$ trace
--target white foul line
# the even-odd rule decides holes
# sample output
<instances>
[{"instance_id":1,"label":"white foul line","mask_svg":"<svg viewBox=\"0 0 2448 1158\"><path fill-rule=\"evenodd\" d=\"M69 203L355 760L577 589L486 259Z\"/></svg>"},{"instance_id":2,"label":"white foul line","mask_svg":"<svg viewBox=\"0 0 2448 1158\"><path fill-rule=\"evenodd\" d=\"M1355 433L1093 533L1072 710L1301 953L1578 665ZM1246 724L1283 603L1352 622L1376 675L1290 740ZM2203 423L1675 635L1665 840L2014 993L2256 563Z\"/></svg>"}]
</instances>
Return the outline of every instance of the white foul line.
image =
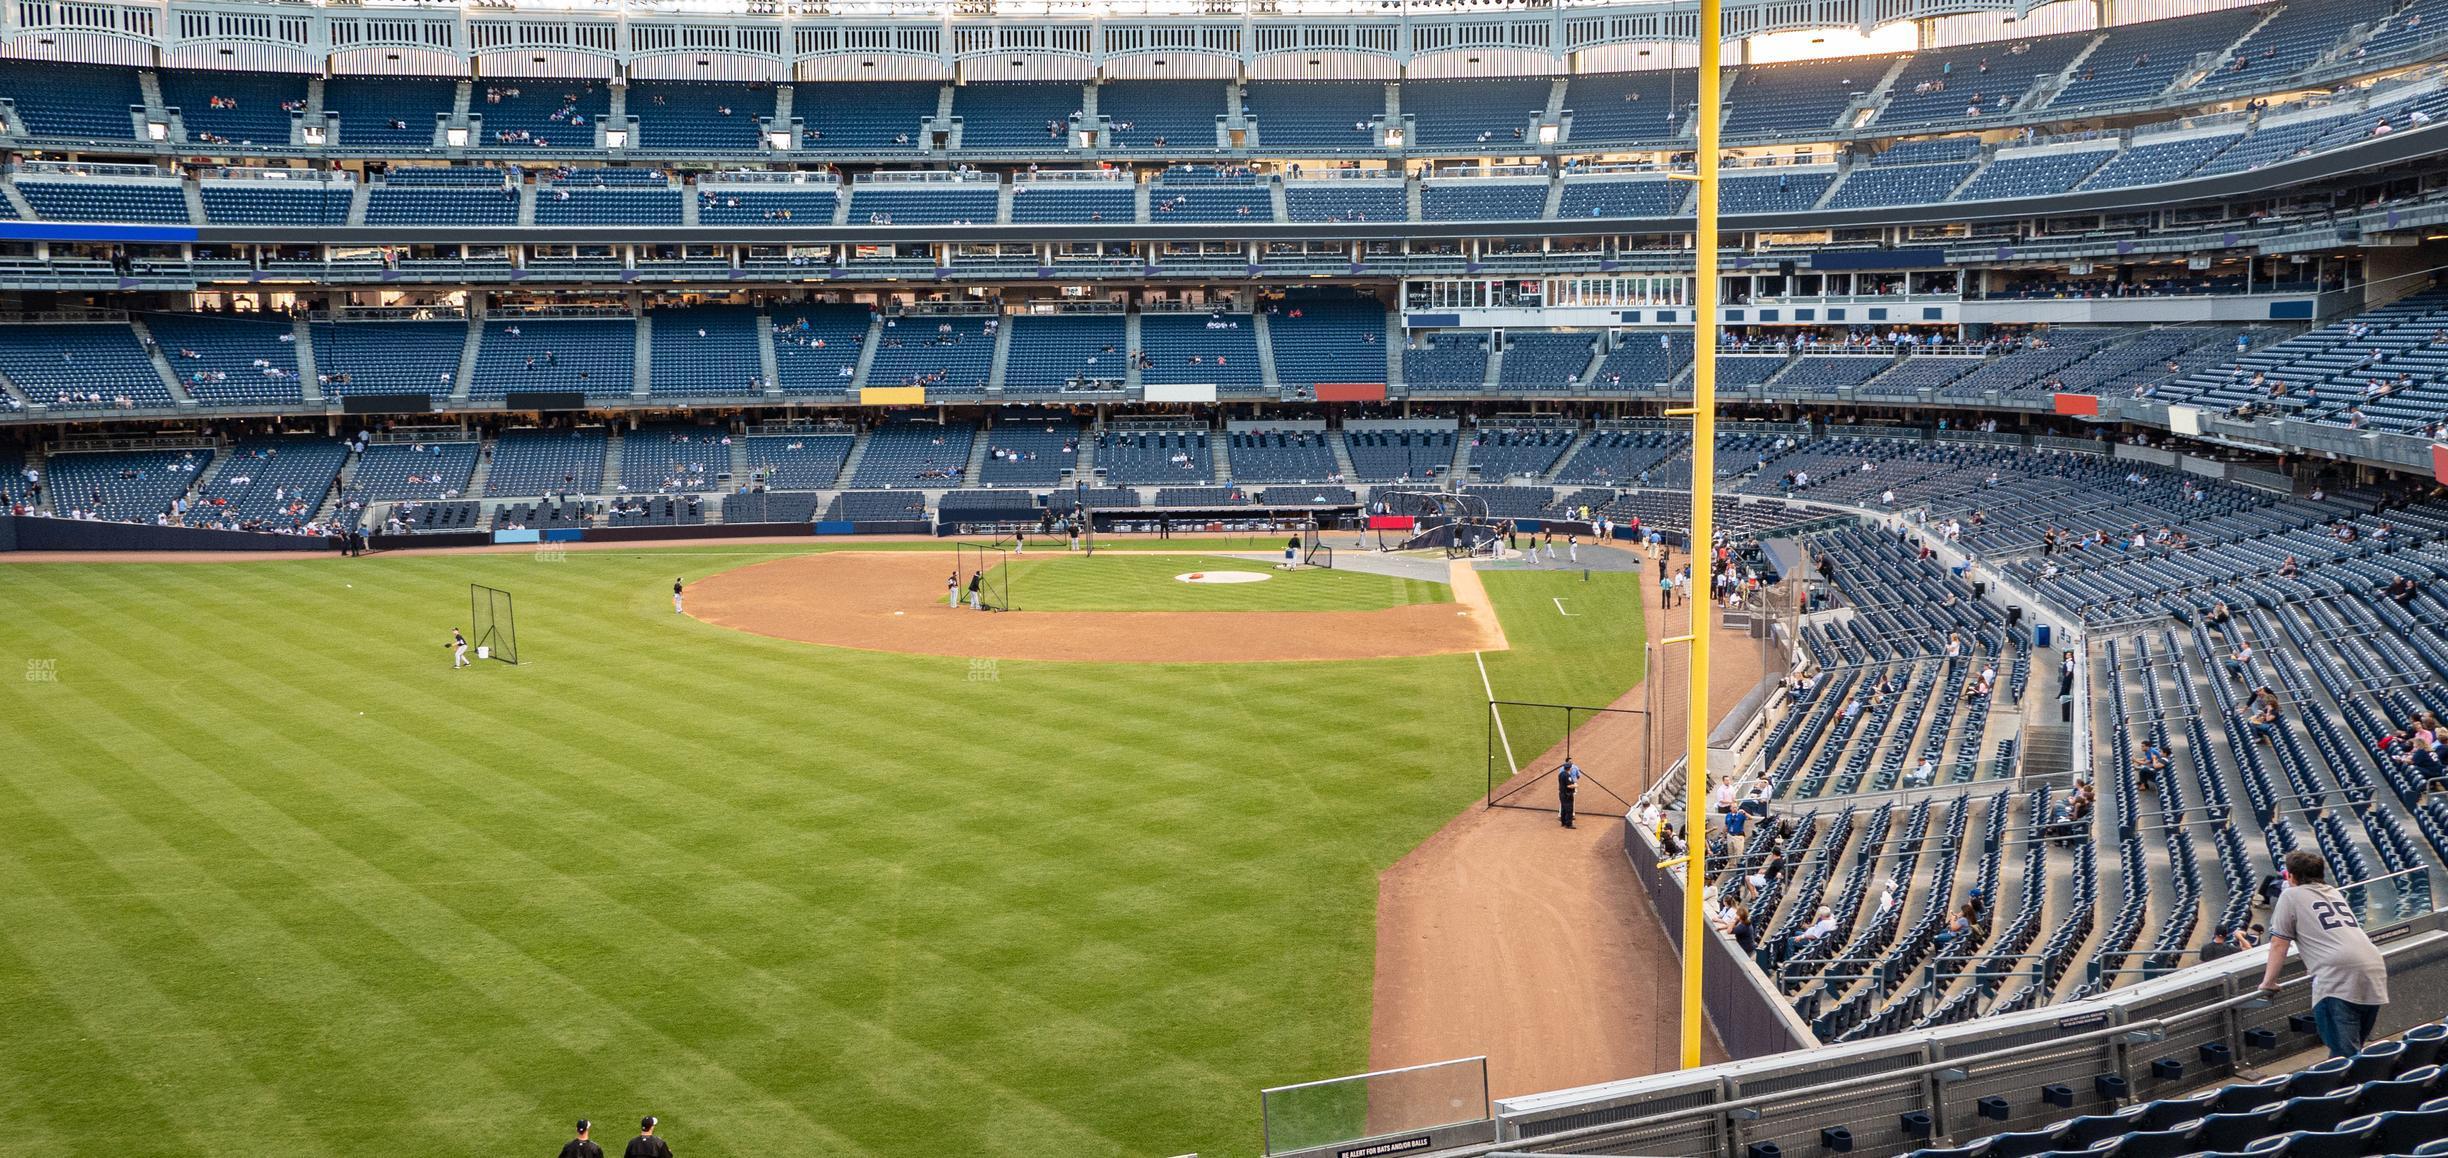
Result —
<instances>
[{"instance_id":1,"label":"white foul line","mask_svg":"<svg viewBox=\"0 0 2448 1158\"><path fill-rule=\"evenodd\" d=\"M1555 604L1560 614L1567 617L1577 617L1575 613L1570 612L1566 610L1560 597L1550 597Z\"/></svg>"},{"instance_id":2,"label":"white foul line","mask_svg":"<svg viewBox=\"0 0 2448 1158\"><path fill-rule=\"evenodd\" d=\"M1478 666L1489 705L1489 710L1493 718L1499 738L1502 742L1512 775L1518 776L1519 768L1511 751L1509 737L1506 733L1500 714L1494 707L1495 699L1482 654L1474 651L1474 659Z\"/></svg>"}]
</instances>

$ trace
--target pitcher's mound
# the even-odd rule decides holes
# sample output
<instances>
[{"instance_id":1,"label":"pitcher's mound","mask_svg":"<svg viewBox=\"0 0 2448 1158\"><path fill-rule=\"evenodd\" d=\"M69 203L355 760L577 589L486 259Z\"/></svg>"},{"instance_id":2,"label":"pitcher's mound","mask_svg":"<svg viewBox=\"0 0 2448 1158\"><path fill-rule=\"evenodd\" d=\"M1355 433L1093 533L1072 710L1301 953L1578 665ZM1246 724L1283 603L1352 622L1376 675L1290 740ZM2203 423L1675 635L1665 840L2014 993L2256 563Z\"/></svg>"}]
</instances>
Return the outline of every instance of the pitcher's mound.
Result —
<instances>
[{"instance_id":1,"label":"pitcher's mound","mask_svg":"<svg viewBox=\"0 0 2448 1158\"><path fill-rule=\"evenodd\" d=\"M1218 571L1214 572L1194 572L1176 575L1176 581L1197 584L1240 584L1266 581L1272 577L1266 573L1243 571Z\"/></svg>"}]
</instances>

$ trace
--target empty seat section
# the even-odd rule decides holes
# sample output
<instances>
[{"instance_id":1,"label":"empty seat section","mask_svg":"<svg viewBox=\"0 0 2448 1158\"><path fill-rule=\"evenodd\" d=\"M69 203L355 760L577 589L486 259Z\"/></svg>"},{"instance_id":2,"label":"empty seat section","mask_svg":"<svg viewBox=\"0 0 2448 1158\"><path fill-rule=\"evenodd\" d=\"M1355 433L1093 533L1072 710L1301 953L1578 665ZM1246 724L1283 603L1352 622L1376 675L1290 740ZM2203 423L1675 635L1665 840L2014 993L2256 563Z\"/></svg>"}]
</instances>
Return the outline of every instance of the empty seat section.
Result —
<instances>
[{"instance_id":1,"label":"empty seat section","mask_svg":"<svg viewBox=\"0 0 2448 1158\"><path fill-rule=\"evenodd\" d=\"M836 393L848 390L854 384L854 372L871 325L870 308L862 305L777 303L769 308L778 375L785 394Z\"/></svg>"},{"instance_id":2,"label":"empty seat section","mask_svg":"<svg viewBox=\"0 0 2448 1158\"><path fill-rule=\"evenodd\" d=\"M766 84L724 84L644 80L630 81L623 110L637 120L639 143L651 148L720 151L763 151L764 122L772 117L777 103L773 86Z\"/></svg>"},{"instance_id":3,"label":"empty seat section","mask_svg":"<svg viewBox=\"0 0 2448 1158\"><path fill-rule=\"evenodd\" d=\"M16 187L40 218L57 221L170 224L190 224L190 218L183 190L177 182L154 180L84 181L39 179L21 175Z\"/></svg>"},{"instance_id":4,"label":"empty seat section","mask_svg":"<svg viewBox=\"0 0 2448 1158\"><path fill-rule=\"evenodd\" d=\"M752 306L720 305L655 311L650 316L650 392L654 397L719 396L744 396L763 392L762 365L757 312Z\"/></svg>"},{"instance_id":5,"label":"empty seat section","mask_svg":"<svg viewBox=\"0 0 2448 1158\"><path fill-rule=\"evenodd\" d=\"M1434 148L1465 147L1480 144L1489 146L1528 145L1529 125L1546 111L1552 83L1546 77L1515 79L1458 80L1423 80L1404 83L1400 94L1402 111L1412 119L1416 139L1414 145Z\"/></svg>"},{"instance_id":6,"label":"empty seat section","mask_svg":"<svg viewBox=\"0 0 2448 1158\"><path fill-rule=\"evenodd\" d=\"M2265 5L2113 27L2047 105L2051 109L2130 103L2157 96L2193 67L2200 54L2219 54L2269 14Z\"/></svg>"},{"instance_id":7,"label":"empty seat section","mask_svg":"<svg viewBox=\"0 0 2448 1158\"><path fill-rule=\"evenodd\" d=\"M163 106L178 110L189 142L287 148L291 140L292 109L303 112L308 94L308 77L294 74L164 69L156 71Z\"/></svg>"},{"instance_id":8,"label":"empty seat section","mask_svg":"<svg viewBox=\"0 0 2448 1158\"><path fill-rule=\"evenodd\" d=\"M241 182L208 182L201 185L200 192L207 222L312 226L346 224L356 186L338 183L321 185L305 182L245 181Z\"/></svg>"},{"instance_id":9,"label":"empty seat section","mask_svg":"<svg viewBox=\"0 0 2448 1158\"><path fill-rule=\"evenodd\" d=\"M746 441L747 462L751 477L770 490L813 490L834 488L855 443L855 434L826 432L809 433L750 435Z\"/></svg>"},{"instance_id":10,"label":"empty seat section","mask_svg":"<svg viewBox=\"0 0 2448 1158\"><path fill-rule=\"evenodd\" d=\"M1894 56L1872 56L1813 62L1745 66L1738 70L1727 98L1727 113L1721 130L1729 138L1824 138L1856 98L1871 92L1894 64Z\"/></svg>"},{"instance_id":11,"label":"empty seat section","mask_svg":"<svg viewBox=\"0 0 2448 1158\"><path fill-rule=\"evenodd\" d=\"M1112 148L1131 150L1165 149L1207 151L1218 148L1217 120L1227 115L1231 82L1220 80L1167 81L1163 80L1108 81L1098 87L1098 110L1107 119Z\"/></svg>"},{"instance_id":12,"label":"empty seat section","mask_svg":"<svg viewBox=\"0 0 2448 1158\"><path fill-rule=\"evenodd\" d=\"M1276 150L1294 150L1330 153L1367 150L1374 147L1374 122L1386 114L1386 96L1383 84L1355 82L1281 82L1253 81L1244 87L1244 107L1256 126L1259 147Z\"/></svg>"},{"instance_id":13,"label":"empty seat section","mask_svg":"<svg viewBox=\"0 0 2448 1158\"><path fill-rule=\"evenodd\" d=\"M1419 481L1444 477L1450 470L1458 441L1455 429L1347 429L1344 437L1356 480L1371 482Z\"/></svg>"},{"instance_id":14,"label":"empty seat section","mask_svg":"<svg viewBox=\"0 0 2448 1158\"><path fill-rule=\"evenodd\" d=\"M1100 222L1127 223L1136 219L1136 188L1128 183L1079 183L1045 182L1030 184L1024 182L1015 186L1011 203L1011 218L1014 223L1085 223Z\"/></svg>"},{"instance_id":15,"label":"empty seat section","mask_svg":"<svg viewBox=\"0 0 2448 1158\"><path fill-rule=\"evenodd\" d=\"M1678 71L1574 75L1567 84L1562 109L1570 116L1569 143L1577 146L1663 143L1676 139L1696 97L1696 73ZM1409 88L1405 89L1405 107L1409 108Z\"/></svg>"},{"instance_id":16,"label":"empty seat section","mask_svg":"<svg viewBox=\"0 0 2448 1158\"><path fill-rule=\"evenodd\" d=\"M2238 132L2162 140L2147 136L2137 136L2127 149L2117 154L2077 187L2085 189L2114 188L2174 181L2190 175L2242 136Z\"/></svg>"},{"instance_id":17,"label":"empty seat section","mask_svg":"<svg viewBox=\"0 0 2448 1158\"><path fill-rule=\"evenodd\" d=\"M1268 188L1246 172L1177 166L1168 170L1149 192L1149 218L1151 222L1181 221L1198 222L1271 221L1274 217L1272 197Z\"/></svg>"},{"instance_id":18,"label":"empty seat section","mask_svg":"<svg viewBox=\"0 0 2448 1158\"><path fill-rule=\"evenodd\" d=\"M51 454L45 458L45 495L54 514L64 516L86 515L112 520L149 522L168 512L173 501L190 493L214 460L214 451L203 447L153 450Z\"/></svg>"},{"instance_id":19,"label":"empty seat section","mask_svg":"<svg viewBox=\"0 0 2448 1158\"><path fill-rule=\"evenodd\" d=\"M481 147L512 150L593 149L597 124L610 111L609 89L599 81L567 79L509 79L477 82L471 97L470 115L482 117Z\"/></svg>"},{"instance_id":20,"label":"empty seat section","mask_svg":"<svg viewBox=\"0 0 2448 1158\"><path fill-rule=\"evenodd\" d=\"M1483 427L1473 434L1469 463L1479 478L1493 482L1513 478L1540 478L1553 468L1573 443L1579 431L1572 426L1491 429Z\"/></svg>"},{"instance_id":21,"label":"empty seat section","mask_svg":"<svg viewBox=\"0 0 2448 1158\"><path fill-rule=\"evenodd\" d=\"M130 107L145 104L136 68L10 61L0 63L0 97L10 97L24 129L36 135L97 141L132 141L137 139L136 119Z\"/></svg>"},{"instance_id":22,"label":"empty seat section","mask_svg":"<svg viewBox=\"0 0 2448 1158\"><path fill-rule=\"evenodd\" d=\"M1580 376L1591 366L1595 336L1586 332L1508 331L1500 366L1500 388L1510 391L1558 392L1578 389Z\"/></svg>"},{"instance_id":23,"label":"empty seat section","mask_svg":"<svg viewBox=\"0 0 2448 1158\"><path fill-rule=\"evenodd\" d=\"M1404 386L1413 393L1476 393L1483 389L1488 369L1489 346L1487 333L1482 331L1417 332L1406 342L1402 357Z\"/></svg>"},{"instance_id":24,"label":"empty seat section","mask_svg":"<svg viewBox=\"0 0 2448 1158\"><path fill-rule=\"evenodd\" d=\"M976 427L966 422L942 423L897 419L872 431L849 486L857 488L947 486L959 483L971 453Z\"/></svg>"},{"instance_id":25,"label":"empty seat section","mask_svg":"<svg viewBox=\"0 0 2448 1158\"><path fill-rule=\"evenodd\" d=\"M808 224L821 226L834 222L839 195L833 186L751 185L708 186L702 183L698 186L699 224L706 225Z\"/></svg>"},{"instance_id":26,"label":"empty seat section","mask_svg":"<svg viewBox=\"0 0 2448 1158\"><path fill-rule=\"evenodd\" d=\"M1728 213L1766 213L1807 211L1816 204L1836 178L1835 171L1827 169L1781 170L1769 173L1743 172L1728 173L1720 186L1721 211Z\"/></svg>"},{"instance_id":27,"label":"empty seat section","mask_svg":"<svg viewBox=\"0 0 2448 1158\"><path fill-rule=\"evenodd\" d=\"M1974 200L2044 196L2066 192L2090 175L2113 155L2113 149L2035 152L1998 157L1956 195L1958 200Z\"/></svg>"},{"instance_id":28,"label":"empty seat section","mask_svg":"<svg viewBox=\"0 0 2448 1158\"><path fill-rule=\"evenodd\" d=\"M878 348L874 353L866 382L870 386L919 386L981 392L987 384L994 356L996 319L973 316L944 317L913 315L887 319Z\"/></svg>"},{"instance_id":29,"label":"empty seat section","mask_svg":"<svg viewBox=\"0 0 2448 1158\"><path fill-rule=\"evenodd\" d=\"M794 85L793 116L803 121L805 148L817 151L863 150L876 151L908 150L921 143L924 119L935 116L940 86L933 82L871 82L867 83L810 83Z\"/></svg>"},{"instance_id":30,"label":"empty seat section","mask_svg":"<svg viewBox=\"0 0 2448 1158\"><path fill-rule=\"evenodd\" d=\"M530 319L498 318L485 322L469 392L471 398L493 399L511 391L579 392L595 398L629 397L634 390L636 326L630 319Z\"/></svg>"},{"instance_id":31,"label":"empty seat section","mask_svg":"<svg viewBox=\"0 0 2448 1158\"><path fill-rule=\"evenodd\" d=\"M202 403L297 406L302 401L292 323L286 318L241 318L218 315L161 313L146 316L145 324L189 393Z\"/></svg>"},{"instance_id":32,"label":"empty seat section","mask_svg":"<svg viewBox=\"0 0 2448 1158\"><path fill-rule=\"evenodd\" d=\"M646 225L677 226L683 222L682 193L679 189L597 185L580 181L557 182L548 186L539 186L536 192L535 221L537 225Z\"/></svg>"},{"instance_id":33,"label":"empty seat section","mask_svg":"<svg viewBox=\"0 0 2448 1158\"><path fill-rule=\"evenodd\" d=\"M1291 293L1269 311L1269 327L1275 368L1282 385L1289 389L1309 389L1320 383L1382 383L1386 381L1385 307L1374 298L1340 293Z\"/></svg>"},{"instance_id":34,"label":"empty seat section","mask_svg":"<svg viewBox=\"0 0 2448 1158\"><path fill-rule=\"evenodd\" d=\"M468 327L462 320L389 322L315 322L309 327L316 368L324 395L338 397L354 394L426 393L445 398L454 390L467 339Z\"/></svg>"},{"instance_id":35,"label":"empty seat section","mask_svg":"<svg viewBox=\"0 0 2448 1158\"><path fill-rule=\"evenodd\" d=\"M2377 22L2396 6L2393 0L2340 0L2334 3L2281 5L2271 18L2235 45L2225 64L2199 81L2195 88L2202 92L2233 91L2267 87L2317 62L2356 25Z\"/></svg>"},{"instance_id":36,"label":"empty seat section","mask_svg":"<svg viewBox=\"0 0 2448 1158\"><path fill-rule=\"evenodd\" d=\"M1462 181L1429 181L1422 184L1422 219L1429 220L1504 221L1535 220L1543 216L1549 186L1544 179L1473 179Z\"/></svg>"},{"instance_id":37,"label":"empty seat section","mask_svg":"<svg viewBox=\"0 0 2448 1158\"><path fill-rule=\"evenodd\" d=\"M999 190L990 182L944 182L920 184L856 184L852 188L848 219L851 224L906 225L991 224L997 219Z\"/></svg>"},{"instance_id":38,"label":"empty seat section","mask_svg":"<svg viewBox=\"0 0 2448 1158\"><path fill-rule=\"evenodd\" d=\"M1203 483L1213 481L1213 457L1206 428L1187 429L1129 429L1106 432L1098 438L1094 458L1095 467L1109 483L1124 485L1157 485Z\"/></svg>"},{"instance_id":39,"label":"empty seat section","mask_svg":"<svg viewBox=\"0 0 2448 1158\"><path fill-rule=\"evenodd\" d=\"M35 404L66 408L105 407L167 407L174 402L151 357L126 323L38 324L0 326L0 372Z\"/></svg>"},{"instance_id":40,"label":"empty seat section","mask_svg":"<svg viewBox=\"0 0 2448 1158\"><path fill-rule=\"evenodd\" d=\"M478 459L479 443L473 440L450 442L380 442L370 444L359 457L345 496L364 503L453 498L467 491Z\"/></svg>"},{"instance_id":41,"label":"empty seat section","mask_svg":"<svg viewBox=\"0 0 2448 1158\"><path fill-rule=\"evenodd\" d=\"M1078 422L1069 418L999 417L985 435L988 449L977 483L992 487L1050 486L1057 483L1076 465L1081 434Z\"/></svg>"},{"instance_id":42,"label":"empty seat section","mask_svg":"<svg viewBox=\"0 0 2448 1158\"><path fill-rule=\"evenodd\" d=\"M1676 214L1683 208L1688 192L1687 184L1665 179L1601 180L1568 181L1564 184L1558 208L1558 219L1667 217Z\"/></svg>"},{"instance_id":43,"label":"empty seat section","mask_svg":"<svg viewBox=\"0 0 2448 1158\"><path fill-rule=\"evenodd\" d=\"M1057 391L1075 382L1083 385L1096 381L1118 386L1128 376L1127 319L1120 313L1103 314L1017 315L1006 320L1011 329L1004 387L1008 391Z\"/></svg>"},{"instance_id":44,"label":"empty seat section","mask_svg":"<svg viewBox=\"0 0 2448 1158\"><path fill-rule=\"evenodd\" d=\"M1238 430L1228 433L1227 450L1232 476L1236 482L1301 482L1329 480L1339 472L1331 441L1333 436L1325 430L1300 429L1285 431Z\"/></svg>"},{"instance_id":45,"label":"empty seat section","mask_svg":"<svg viewBox=\"0 0 2448 1158\"><path fill-rule=\"evenodd\" d=\"M502 170L478 167L416 166L392 169L367 191L366 224L371 225L459 224L478 225L515 225L519 215L519 192Z\"/></svg>"},{"instance_id":46,"label":"empty seat section","mask_svg":"<svg viewBox=\"0 0 2448 1158\"><path fill-rule=\"evenodd\" d=\"M1406 186L1400 181L1291 181L1284 184L1288 220L1299 222L1403 221L1408 218L1408 194Z\"/></svg>"},{"instance_id":47,"label":"empty seat section","mask_svg":"<svg viewBox=\"0 0 2448 1158\"><path fill-rule=\"evenodd\" d=\"M2088 43L2092 34L2079 33L2012 42L1988 42L1916 53L1890 88L1886 106L1878 112L1874 122L1877 126L1950 125L1967 116L2005 115L2039 80L2059 74Z\"/></svg>"},{"instance_id":48,"label":"empty seat section","mask_svg":"<svg viewBox=\"0 0 2448 1158\"><path fill-rule=\"evenodd\" d=\"M332 490L349 453L344 443L326 435L279 435L242 438L225 450L218 472L196 492L195 507L217 522L234 523L253 529L295 529L313 520Z\"/></svg>"},{"instance_id":49,"label":"empty seat section","mask_svg":"<svg viewBox=\"0 0 2448 1158\"><path fill-rule=\"evenodd\" d=\"M1143 384L1216 384L1220 391L1249 390L1264 384L1254 319L1245 314L1173 313L1148 313L1141 316L1140 348L1144 356Z\"/></svg>"},{"instance_id":50,"label":"empty seat section","mask_svg":"<svg viewBox=\"0 0 2448 1158\"><path fill-rule=\"evenodd\" d=\"M1026 151L1037 157L1058 156L1067 151L1071 118L1081 112L1084 92L1079 84L1012 82L980 82L954 86L953 116L960 121L962 150Z\"/></svg>"},{"instance_id":51,"label":"empty seat section","mask_svg":"<svg viewBox=\"0 0 2448 1158\"><path fill-rule=\"evenodd\" d=\"M628 493L677 494L715 489L732 464L732 450L722 429L714 426L680 423L642 424L622 438L619 488Z\"/></svg>"},{"instance_id":52,"label":"empty seat section","mask_svg":"<svg viewBox=\"0 0 2448 1158\"><path fill-rule=\"evenodd\" d=\"M436 138L437 116L452 111L457 81L448 79L411 77L351 78L335 77L324 82L324 110L340 119L334 142L338 148L354 151L433 148Z\"/></svg>"},{"instance_id":53,"label":"empty seat section","mask_svg":"<svg viewBox=\"0 0 2448 1158\"><path fill-rule=\"evenodd\" d=\"M1965 162L1956 164L1869 166L1855 168L1825 204L1830 209L1921 204L1943 201L1977 169L1977 163Z\"/></svg>"},{"instance_id":54,"label":"empty seat section","mask_svg":"<svg viewBox=\"0 0 2448 1158\"><path fill-rule=\"evenodd\" d=\"M516 429L504 432L494 443L484 494L488 497L518 497L554 494L591 494L601 491L608 438L603 427L590 427L573 430Z\"/></svg>"}]
</instances>

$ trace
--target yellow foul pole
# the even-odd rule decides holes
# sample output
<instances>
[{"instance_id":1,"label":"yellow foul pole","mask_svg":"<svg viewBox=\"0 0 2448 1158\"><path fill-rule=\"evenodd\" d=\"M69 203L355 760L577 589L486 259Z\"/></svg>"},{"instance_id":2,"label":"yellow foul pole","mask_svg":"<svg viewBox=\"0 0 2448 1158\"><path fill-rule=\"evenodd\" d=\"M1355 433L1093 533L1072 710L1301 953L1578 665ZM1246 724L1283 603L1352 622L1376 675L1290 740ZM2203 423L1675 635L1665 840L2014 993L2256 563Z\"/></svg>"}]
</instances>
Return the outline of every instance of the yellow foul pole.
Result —
<instances>
[{"instance_id":1,"label":"yellow foul pole","mask_svg":"<svg viewBox=\"0 0 2448 1158\"><path fill-rule=\"evenodd\" d=\"M1681 1063L1686 1070L1702 1064L1702 946L1705 929L1701 901L1707 886L1705 843L1708 792L1707 743L1711 722L1709 706L1709 614L1712 559L1718 315L1719 128L1722 117L1722 0L1700 0L1699 36L1696 240L1691 553L1692 569L1686 734L1686 878L1682 964Z\"/></svg>"}]
</instances>

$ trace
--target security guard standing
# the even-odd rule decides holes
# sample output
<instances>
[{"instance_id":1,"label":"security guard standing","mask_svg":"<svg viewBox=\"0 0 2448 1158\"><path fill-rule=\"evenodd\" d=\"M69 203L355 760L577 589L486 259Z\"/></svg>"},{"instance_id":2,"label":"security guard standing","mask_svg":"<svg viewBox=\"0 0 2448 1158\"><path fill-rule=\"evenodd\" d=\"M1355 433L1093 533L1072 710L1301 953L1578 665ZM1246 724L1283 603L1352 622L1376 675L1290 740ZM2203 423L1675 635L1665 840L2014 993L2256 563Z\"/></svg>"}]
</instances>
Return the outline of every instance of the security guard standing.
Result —
<instances>
[{"instance_id":1,"label":"security guard standing","mask_svg":"<svg viewBox=\"0 0 2448 1158\"><path fill-rule=\"evenodd\" d=\"M1559 815L1562 826L1569 829L1575 827L1575 798L1578 782L1582 776L1582 770L1569 759L1557 770L1557 782L1559 797Z\"/></svg>"}]
</instances>

